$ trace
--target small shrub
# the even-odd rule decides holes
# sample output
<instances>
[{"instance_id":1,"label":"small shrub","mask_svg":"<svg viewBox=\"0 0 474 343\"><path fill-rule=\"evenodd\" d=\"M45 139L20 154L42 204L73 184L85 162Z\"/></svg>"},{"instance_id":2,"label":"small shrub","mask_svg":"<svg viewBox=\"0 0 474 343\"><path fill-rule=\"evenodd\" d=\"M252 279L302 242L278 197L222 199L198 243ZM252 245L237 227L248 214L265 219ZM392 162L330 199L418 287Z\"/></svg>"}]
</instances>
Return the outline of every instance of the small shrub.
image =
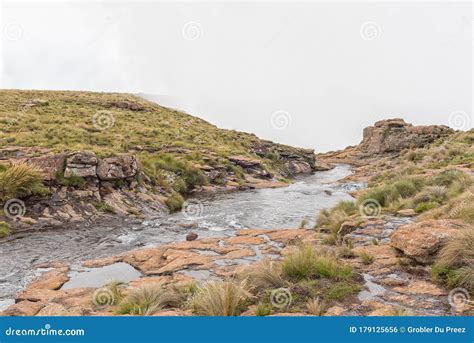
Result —
<instances>
[{"instance_id":1,"label":"small shrub","mask_svg":"<svg viewBox=\"0 0 474 343\"><path fill-rule=\"evenodd\" d=\"M259 303L256 308L255 312L256 316L266 316L271 315L272 311L272 305L268 303Z\"/></svg>"},{"instance_id":2,"label":"small shrub","mask_svg":"<svg viewBox=\"0 0 474 343\"><path fill-rule=\"evenodd\" d=\"M326 299L331 300L336 300L341 299L347 296L348 295L353 294L359 291L360 291L360 287L356 284L350 282L344 281L342 282L338 282L330 285L326 287L324 291L324 295Z\"/></svg>"},{"instance_id":3,"label":"small shrub","mask_svg":"<svg viewBox=\"0 0 474 343\"><path fill-rule=\"evenodd\" d=\"M422 191L415 196L413 200L414 204L427 203L434 202L439 204L445 202L447 199L447 191L446 187L442 186L429 186L431 187L427 187Z\"/></svg>"},{"instance_id":4,"label":"small shrub","mask_svg":"<svg viewBox=\"0 0 474 343\"><path fill-rule=\"evenodd\" d=\"M238 284L231 282L223 282L209 281L200 287L195 294L191 302L192 307L194 312L199 315L212 316L236 316L240 314L246 301L249 299L250 295L245 289L245 283Z\"/></svg>"},{"instance_id":5,"label":"small shrub","mask_svg":"<svg viewBox=\"0 0 474 343\"><path fill-rule=\"evenodd\" d=\"M417 205L415 209L415 212L418 213L422 213L433 209L438 207L440 204L434 201L430 201L428 202L422 202Z\"/></svg>"},{"instance_id":6,"label":"small shrub","mask_svg":"<svg viewBox=\"0 0 474 343\"><path fill-rule=\"evenodd\" d=\"M181 209L184 202L184 198L178 193L176 192L172 192L171 196L166 199L165 202L165 203L170 210L171 212L176 211Z\"/></svg>"},{"instance_id":7,"label":"small shrub","mask_svg":"<svg viewBox=\"0 0 474 343\"><path fill-rule=\"evenodd\" d=\"M180 306L185 301L187 296L185 292L181 292L176 288L171 287L167 289L160 285L146 285L132 291L119 303L117 313L120 314L145 315L151 315L165 308L176 307Z\"/></svg>"},{"instance_id":8,"label":"small shrub","mask_svg":"<svg viewBox=\"0 0 474 343\"><path fill-rule=\"evenodd\" d=\"M468 182L469 178L463 171L456 169L449 169L444 171L443 171L437 175L436 176L433 181L433 184L440 186L444 186L447 187L454 183L455 182Z\"/></svg>"},{"instance_id":9,"label":"small shrub","mask_svg":"<svg viewBox=\"0 0 474 343\"><path fill-rule=\"evenodd\" d=\"M343 245L339 247L338 246L336 251L337 257L348 258L353 258L356 256L352 249L348 246L347 245Z\"/></svg>"},{"instance_id":10,"label":"small shrub","mask_svg":"<svg viewBox=\"0 0 474 343\"><path fill-rule=\"evenodd\" d=\"M438 255L437 262L443 265L451 267L459 267L465 265L472 265L474 258L474 231L471 227L470 229L461 229L450 239L446 243L441 249Z\"/></svg>"},{"instance_id":11,"label":"small shrub","mask_svg":"<svg viewBox=\"0 0 474 343\"><path fill-rule=\"evenodd\" d=\"M306 309L309 314L316 316L322 316L326 310L326 306L322 300L318 297L316 298L310 299L306 304Z\"/></svg>"},{"instance_id":12,"label":"small shrub","mask_svg":"<svg viewBox=\"0 0 474 343\"><path fill-rule=\"evenodd\" d=\"M7 222L0 221L0 238L3 238L7 236L10 232L10 224L6 223Z\"/></svg>"},{"instance_id":13,"label":"small shrub","mask_svg":"<svg viewBox=\"0 0 474 343\"><path fill-rule=\"evenodd\" d=\"M14 163L4 171L0 173L0 201L4 201L13 198L27 196L35 194L44 194L46 189L42 183L42 171L38 168L25 163Z\"/></svg>"},{"instance_id":14,"label":"small shrub","mask_svg":"<svg viewBox=\"0 0 474 343\"><path fill-rule=\"evenodd\" d=\"M272 289L285 287L289 284L282 277L281 265L277 263L270 260L264 260L246 268L238 275L241 280L247 280L250 288L260 291L266 289L272 288Z\"/></svg>"},{"instance_id":15,"label":"small shrub","mask_svg":"<svg viewBox=\"0 0 474 343\"><path fill-rule=\"evenodd\" d=\"M299 229L305 229L306 225L308 224L308 220L306 219L304 219L300 222Z\"/></svg>"},{"instance_id":16,"label":"small shrub","mask_svg":"<svg viewBox=\"0 0 474 343\"><path fill-rule=\"evenodd\" d=\"M359 256L363 264L368 265L372 264L374 261L374 257L371 255L364 251L360 253Z\"/></svg>"},{"instance_id":17,"label":"small shrub","mask_svg":"<svg viewBox=\"0 0 474 343\"><path fill-rule=\"evenodd\" d=\"M282 266L284 274L288 277L298 279L310 278L316 276L334 279L348 279L352 274L352 269L348 266L341 265L336 259L335 257L323 252L317 251L310 245L303 245L298 247L289 255L284 258Z\"/></svg>"}]
</instances>

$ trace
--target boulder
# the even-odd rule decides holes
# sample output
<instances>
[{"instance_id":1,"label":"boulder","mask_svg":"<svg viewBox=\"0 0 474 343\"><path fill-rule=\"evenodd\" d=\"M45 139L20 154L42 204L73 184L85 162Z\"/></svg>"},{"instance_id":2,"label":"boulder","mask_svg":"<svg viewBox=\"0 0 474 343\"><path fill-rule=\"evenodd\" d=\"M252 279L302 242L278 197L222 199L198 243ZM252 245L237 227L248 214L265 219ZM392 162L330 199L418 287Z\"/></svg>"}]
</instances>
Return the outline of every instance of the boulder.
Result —
<instances>
[{"instance_id":1,"label":"boulder","mask_svg":"<svg viewBox=\"0 0 474 343\"><path fill-rule=\"evenodd\" d=\"M97 170L97 176L102 180L109 180L122 179L135 176L139 170L138 163L137 159L132 155L121 155L123 156L112 157L106 158L98 161Z\"/></svg>"},{"instance_id":2,"label":"boulder","mask_svg":"<svg viewBox=\"0 0 474 343\"><path fill-rule=\"evenodd\" d=\"M291 175L302 174L308 174L312 172L313 171L309 163L308 163L304 161L290 161L285 163L285 165Z\"/></svg>"},{"instance_id":3,"label":"boulder","mask_svg":"<svg viewBox=\"0 0 474 343\"><path fill-rule=\"evenodd\" d=\"M43 171L43 179L47 181L51 181L56 179L56 175L63 170L65 165L67 154L63 153L59 154L50 154L38 157L34 157L27 160L26 162L39 168Z\"/></svg>"},{"instance_id":4,"label":"boulder","mask_svg":"<svg viewBox=\"0 0 474 343\"><path fill-rule=\"evenodd\" d=\"M64 173L64 177L67 178L75 176L82 177L96 177L96 168L98 161L97 156L93 152L87 151L79 151L81 152L76 152L70 155L69 156L66 161L66 167Z\"/></svg>"},{"instance_id":5,"label":"boulder","mask_svg":"<svg viewBox=\"0 0 474 343\"><path fill-rule=\"evenodd\" d=\"M366 127L363 132L363 139L357 149L367 154L374 154L397 153L408 148L421 148L439 138L450 134L454 132L451 128L442 125L422 126L414 126L406 122L401 118L382 120L375 123L374 126Z\"/></svg>"},{"instance_id":6,"label":"boulder","mask_svg":"<svg viewBox=\"0 0 474 343\"><path fill-rule=\"evenodd\" d=\"M261 166L261 162L257 159L253 159L245 156L239 155L235 155L237 156L229 156L228 159L233 163L240 166L245 169L252 168L260 168Z\"/></svg>"},{"instance_id":7,"label":"boulder","mask_svg":"<svg viewBox=\"0 0 474 343\"><path fill-rule=\"evenodd\" d=\"M400 227L391 234L390 239L390 245L395 248L400 250L407 256L416 260L421 263L431 263L434 259L435 255L445 242L459 230L459 227L455 221L443 220L428 220L420 222L404 225Z\"/></svg>"}]
</instances>

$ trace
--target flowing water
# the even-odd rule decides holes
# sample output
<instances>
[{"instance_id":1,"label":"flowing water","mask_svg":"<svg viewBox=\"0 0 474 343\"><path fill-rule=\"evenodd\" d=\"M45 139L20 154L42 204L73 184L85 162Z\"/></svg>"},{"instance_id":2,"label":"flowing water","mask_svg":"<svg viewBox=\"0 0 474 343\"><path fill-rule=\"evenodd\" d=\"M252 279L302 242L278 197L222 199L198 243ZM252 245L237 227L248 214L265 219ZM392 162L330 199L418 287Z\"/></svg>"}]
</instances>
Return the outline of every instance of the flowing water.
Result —
<instances>
[{"instance_id":1,"label":"flowing water","mask_svg":"<svg viewBox=\"0 0 474 343\"><path fill-rule=\"evenodd\" d=\"M161 218L156 218L142 222L124 221L121 225L107 226L102 225L96 226L85 225L79 229L68 229L66 224L64 228L45 231L34 231L25 233L6 242L0 243L0 310L12 303L15 293L20 290L41 271L32 267L38 264L55 261L62 261L74 264L83 260L118 254L143 246L154 246L174 241L182 241L191 230L201 237L232 235L236 230L243 228L266 228L273 229L298 227L303 219L307 220L308 227L312 226L316 215L321 209L330 207L340 200L352 199L347 192L364 187L363 183L344 184L336 182L351 173L348 165L339 165L330 171L318 172L313 175L299 178L288 187L272 189L264 189L215 195L191 200L189 210Z\"/></svg>"}]
</instances>

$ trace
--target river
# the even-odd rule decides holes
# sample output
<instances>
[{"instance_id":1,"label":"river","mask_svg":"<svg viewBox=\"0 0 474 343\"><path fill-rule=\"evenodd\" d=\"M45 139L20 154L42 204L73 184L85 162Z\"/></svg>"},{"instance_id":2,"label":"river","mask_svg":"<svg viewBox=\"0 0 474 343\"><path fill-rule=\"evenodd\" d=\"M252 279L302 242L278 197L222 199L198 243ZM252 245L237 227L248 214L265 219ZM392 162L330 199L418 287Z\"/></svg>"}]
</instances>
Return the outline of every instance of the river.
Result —
<instances>
[{"instance_id":1,"label":"river","mask_svg":"<svg viewBox=\"0 0 474 343\"><path fill-rule=\"evenodd\" d=\"M73 264L78 264L83 260L118 254L140 247L158 245L169 242L183 240L188 232L195 232L201 237L232 235L237 230L243 228L266 228L273 229L298 227L304 218L307 222L307 227L313 227L316 215L323 209L331 207L339 201L352 199L347 192L363 187L363 184L345 184L336 182L351 173L349 165L339 165L330 171L318 172L312 175L298 178L288 187L271 189L263 189L221 194L191 200L189 211L176 213L165 217L141 221L125 221L120 225L107 226L101 225L86 225L79 229L71 229L67 228L27 232L0 244L0 311L13 302L14 294L20 290L38 274L38 270L32 266L53 261L62 261Z\"/></svg>"}]
</instances>

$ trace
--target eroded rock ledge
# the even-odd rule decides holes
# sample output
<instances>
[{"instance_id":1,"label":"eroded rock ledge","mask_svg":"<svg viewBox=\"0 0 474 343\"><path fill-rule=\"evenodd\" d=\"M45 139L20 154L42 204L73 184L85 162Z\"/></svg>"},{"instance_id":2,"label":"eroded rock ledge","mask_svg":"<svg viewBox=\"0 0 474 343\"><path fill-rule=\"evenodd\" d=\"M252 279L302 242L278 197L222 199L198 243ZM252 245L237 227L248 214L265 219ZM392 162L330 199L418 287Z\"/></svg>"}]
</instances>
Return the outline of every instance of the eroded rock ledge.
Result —
<instances>
[{"instance_id":1,"label":"eroded rock ledge","mask_svg":"<svg viewBox=\"0 0 474 343\"><path fill-rule=\"evenodd\" d=\"M28 212L16 219L15 227L26 229L33 225L37 228L59 226L65 223L81 223L87 220L93 221L100 217L117 215L124 216L144 217L168 214L169 210L165 200L172 194L171 190L156 184L144 172L136 154L140 150L132 150L132 153L115 155L103 158L90 151L82 151L55 153L45 148L12 146L0 150L0 164L7 166L13 163L24 162L40 168L43 173L44 184L48 186L52 195L44 197L33 196L24 200ZM254 157L239 155L228 156L227 160L241 171L239 175L227 166L214 163L192 165L205 179L205 183L188 190L187 196L210 193L260 188L284 187L288 184L281 179L311 173L315 170L315 159L313 150L295 148L266 141L262 141L256 138L249 151ZM270 170L266 164L269 156L278 160L277 169ZM184 149L171 151L171 148L166 148L164 153L173 153L184 157L188 152ZM172 186L176 175L167 174ZM204 156L204 160L215 161L215 156Z\"/></svg>"}]
</instances>

